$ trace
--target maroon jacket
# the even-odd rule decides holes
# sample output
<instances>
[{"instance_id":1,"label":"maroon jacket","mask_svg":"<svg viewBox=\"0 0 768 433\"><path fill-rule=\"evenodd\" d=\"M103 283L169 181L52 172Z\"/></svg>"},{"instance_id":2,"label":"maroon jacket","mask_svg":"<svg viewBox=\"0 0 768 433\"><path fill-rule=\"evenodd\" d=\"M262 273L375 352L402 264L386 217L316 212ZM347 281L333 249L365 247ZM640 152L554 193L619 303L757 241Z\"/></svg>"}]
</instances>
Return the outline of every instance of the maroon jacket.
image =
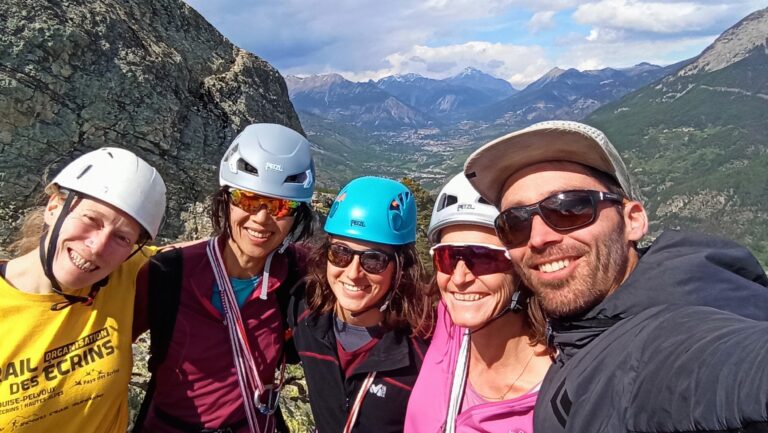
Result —
<instances>
[{"instance_id":1,"label":"maroon jacket","mask_svg":"<svg viewBox=\"0 0 768 433\"><path fill-rule=\"evenodd\" d=\"M185 423L211 428L241 424L245 416L227 329L223 322L222 315L211 303L215 278L206 251L206 240L182 248L182 285L177 316L167 356L155 371L156 385L151 408L147 415L143 431L163 433L180 432L157 418L157 408ZM296 249L292 246L283 254L275 254L271 266L267 300L260 300L260 284L241 309L251 349L262 381L266 384L273 383L275 370L282 352L285 333L282 315L279 310L276 293L290 272L304 272L297 269L288 269L288 254L296 254ZM139 277L133 336L137 336L149 328L148 309L146 268ZM236 431L248 431L246 423ZM304 260L293 260L295 264Z\"/></svg>"}]
</instances>

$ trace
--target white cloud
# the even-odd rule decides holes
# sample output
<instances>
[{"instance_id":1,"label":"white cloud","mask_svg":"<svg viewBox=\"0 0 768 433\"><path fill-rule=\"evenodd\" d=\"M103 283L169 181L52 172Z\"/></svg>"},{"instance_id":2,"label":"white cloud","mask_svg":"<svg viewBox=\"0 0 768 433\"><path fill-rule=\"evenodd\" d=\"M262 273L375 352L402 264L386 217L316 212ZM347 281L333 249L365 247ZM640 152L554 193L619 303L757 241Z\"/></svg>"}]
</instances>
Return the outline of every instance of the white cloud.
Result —
<instances>
[{"instance_id":1,"label":"white cloud","mask_svg":"<svg viewBox=\"0 0 768 433\"><path fill-rule=\"evenodd\" d=\"M557 11L541 11L535 13L529 21L528 24L528 28L530 32L535 33L545 29L551 28L554 24L553 19Z\"/></svg>"},{"instance_id":2,"label":"white cloud","mask_svg":"<svg viewBox=\"0 0 768 433\"><path fill-rule=\"evenodd\" d=\"M643 61L660 65L665 65L678 62L699 54L702 49L714 41L717 35L701 36L680 38L672 41L666 40L611 41L585 42L569 46L568 50L556 59L556 63L562 67L573 67L580 70L599 69L606 67L628 67Z\"/></svg>"},{"instance_id":3,"label":"white cloud","mask_svg":"<svg viewBox=\"0 0 768 433\"><path fill-rule=\"evenodd\" d=\"M586 41L591 42L598 42L607 43L622 42L625 37L625 32L622 30L618 30L610 28L591 28L589 35L585 39Z\"/></svg>"},{"instance_id":4,"label":"white cloud","mask_svg":"<svg viewBox=\"0 0 768 433\"><path fill-rule=\"evenodd\" d=\"M703 30L710 26L730 8L724 4L707 5L691 2L664 3L660 2L647 2L632 0L601 0L601 1L580 5L573 14L574 19L579 23L593 25L597 27L618 28L636 31L644 31L656 33L678 33L682 31Z\"/></svg>"},{"instance_id":5,"label":"white cloud","mask_svg":"<svg viewBox=\"0 0 768 433\"><path fill-rule=\"evenodd\" d=\"M442 78L471 66L508 80L518 87L533 81L552 67L600 68L606 66L628 66L638 62L671 63L696 54L725 29L753 10L764 6L765 0L540 0L428 0L419 2L400 0L385 2L378 0L329 0L322 2L303 0L186 0L236 44L263 57L286 74L304 74L338 72L351 79L360 80L398 73L416 72L429 77Z\"/></svg>"},{"instance_id":6,"label":"white cloud","mask_svg":"<svg viewBox=\"0 0 768 433\"><path fill-rule=\"evenodd\" d=\"M322 3L305 0L263 0L259 1L233 0L187 0L236 44L280 65L281 69L320 72L334 70L362 70L387 67L386 56L438 39L451 40L460 39L462 34L483 20L503 14L518 0L430 0L423 2L396 0L385 2L378 0L328 0Z\"/></svg>"}]
</instances>

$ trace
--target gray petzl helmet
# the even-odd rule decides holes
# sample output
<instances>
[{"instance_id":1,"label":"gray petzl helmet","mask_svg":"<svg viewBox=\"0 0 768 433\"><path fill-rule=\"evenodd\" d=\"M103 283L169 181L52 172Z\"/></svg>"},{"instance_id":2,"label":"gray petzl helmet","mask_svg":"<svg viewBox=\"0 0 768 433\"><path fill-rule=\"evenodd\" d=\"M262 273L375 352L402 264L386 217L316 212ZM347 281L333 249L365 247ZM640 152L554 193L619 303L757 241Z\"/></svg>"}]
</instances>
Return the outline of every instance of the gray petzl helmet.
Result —
<instances>
[{"instance_id":1,"label":"gray petzl helmet","mask_svg":"<svg viewBox=\"0 0 768 433\"><path fill-rule=\"evenodd\" d=\"M315 180L315 171L310 142L298 132L284 126L276 124L261 123L247 126L232 142L221 161L219 175L219 185L241 189L267 196L306 202L311 201Z\"/></svg>"},{"instance_id":2,"label":"gray petzl helmet","mask_svg":"<svg viewBox=\"0 0 768 433\"><path fill-rule=\"evenodd\" d=\"M84 154L67 165L46 187L46 192L54 193L58 187L81 193L109 204L121 210L136 220L148 233L152 239L156 237L162 223L166 205L166 186L160 174L149 164L129 150L111 147L105 147Z\"/></svg>"},{"instance_id":3,"label":"gray petzl helmet","mask_svg":"<svg viewBox=\"0 0 768 433\"><path fill-rule=\"evenodd\" d=\"M494 222L499 213L497 209L482 197L472 186L463 173L459 173L450 180L442 189L439 194L434 206L428 230L428 238L431 244L438 243L440 230L448 226L463 224L478 225L494 229Z\"/></svg>"}]
</instances>

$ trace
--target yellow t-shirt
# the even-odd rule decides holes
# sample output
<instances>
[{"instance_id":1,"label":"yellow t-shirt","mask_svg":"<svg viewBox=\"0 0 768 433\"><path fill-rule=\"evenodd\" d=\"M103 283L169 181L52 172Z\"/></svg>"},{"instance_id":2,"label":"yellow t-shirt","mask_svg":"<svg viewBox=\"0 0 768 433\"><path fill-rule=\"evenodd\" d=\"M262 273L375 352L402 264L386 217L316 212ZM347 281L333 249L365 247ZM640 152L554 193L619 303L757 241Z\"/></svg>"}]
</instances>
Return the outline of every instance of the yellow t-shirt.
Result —
<instances>
[{"instance_id":1,"label":"yellow t-shirt","mask_svg":"<svg viewBox=\"0 0 768 433\"><path fill-rule=\"evenodd\" d=\"M147 258L139 252L110 275L108 284L100 290L92 306L75 304L60 311L51 311L51 305L64 299L60 296L23 293L10 285L0 277L0 433L21 432L93 433L125 433L128 422L127 395L132 366L131 330L132 324L136 274ZM155 251L147 250L148 255Z\"/></svg>"}]
</instances>

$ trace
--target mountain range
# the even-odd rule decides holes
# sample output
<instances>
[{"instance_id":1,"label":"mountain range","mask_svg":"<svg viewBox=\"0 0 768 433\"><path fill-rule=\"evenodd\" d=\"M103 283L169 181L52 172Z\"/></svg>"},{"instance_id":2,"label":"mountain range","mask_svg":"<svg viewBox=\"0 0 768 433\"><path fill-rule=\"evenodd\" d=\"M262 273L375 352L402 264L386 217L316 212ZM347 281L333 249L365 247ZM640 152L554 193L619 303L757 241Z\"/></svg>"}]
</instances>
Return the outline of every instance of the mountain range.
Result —
<instances>
[{"instance_id":1,"label":"mountain range","mask_svg":"<svg viewBox=\"0 0 768 433\"><path fill-rule=\"evenodd\" d=\"M474 112L471 119L499 123L511 126L524 126L535 122L555 119L580 120L602 105L616 100L629 93L678 70L689 62L684 61L664 67L643 63L630 68L617 69L607 68L596 70L579 71L572 68L565 70L558 68L553 69L518 93Z\"/></svg>"},{"instance_id":2,"label":"mountain range","mask_svg":"<svg viewBox=\"0 0 768 433\"><path fill-rule=\"evenodd\" d=\"M355 176L373 172L395 177L411 176L433 191L459 170L467 155L485 142L531 123L554 118L580 120L604 130L625 158L642 191L655 234L671 226L721 234L747 244L764 264L768 262L768 141L768 8L752 13L726 31L695 58L664 67L643 63L630 68L607 68L591 71L555 68L521 90L482 92L474 83L496 79L476 70L440 81L411 74L357 84L335 75L336 88L332 91L313 84L329 79L324 76L287 79L289 93L310 138L321 148L336 143L349 143L344 157L331 161L327 154L319 156L318 167L327 171L326 186L341 184ZM345 98L358 108L363 87L400 111L389 111L371 101L366 113L378 112L386 121L360 117L339 101ZM361 163L371 154L375 163ZM343 138L354 130L354 139ZM304 102L310 99L318 103L311 106ZM336 133L330 141L329 130Z\"/></svg>"},{"instance_id":3,"label":"mountain range","mask_svg":"<svg viewBox=\"0 0 768 433\"><path fill-rule=\"evenodd\" d=\"M339 122L364 128L374 132L391 132L401 128L437 127L443 129L449 128L456 122L465 120L516 126L554 118L581 119L599 107L681 68L686 62L664 67L643 63L630 68L617 69L611 68L586 71L555 68L519 92L508 82L473 68L468 68L456 75L443 79L433 79L414 74L388 76L376 81L352 82L337 74L314 75L306 77L289 76L285 79L296 110Z\"/></svg>"}]
</instances>

